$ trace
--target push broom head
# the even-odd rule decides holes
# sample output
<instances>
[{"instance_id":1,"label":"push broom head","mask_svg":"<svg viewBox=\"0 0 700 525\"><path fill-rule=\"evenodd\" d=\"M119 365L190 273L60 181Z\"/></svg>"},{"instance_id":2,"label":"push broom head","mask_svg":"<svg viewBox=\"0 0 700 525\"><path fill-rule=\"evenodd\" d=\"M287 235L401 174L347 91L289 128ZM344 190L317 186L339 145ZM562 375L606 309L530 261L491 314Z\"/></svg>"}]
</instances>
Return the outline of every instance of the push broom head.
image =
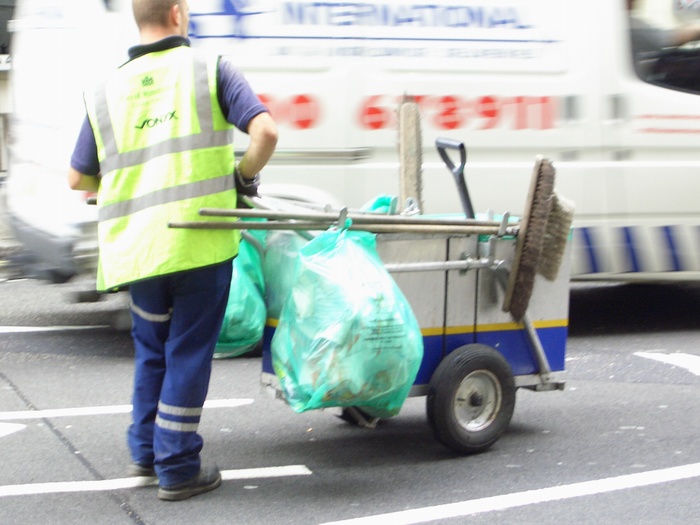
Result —
<instances>
[{"instance_id":1,"label":"push broom head","mask_svg":"<svg viewBox=\"0 0 700 525\"><path fill-rule=\"evenodd\" d=\"M521 321L526 313L532 293L534 282L542 252L548 220L553 201L555 171L550 161L539 156L536 161L531 180L526 206L522 218L514 256L506 289L503 307L503 311L510 312L515 321Z\"/></svg>"},{"instance_id":2,"label":"push broom head","mask_svg":"<svg viewBox=\"0 0 700 525\"><path fill-rule=\"evenodd\" d=\"M565 251L574 215L574 203L563 196L555 190L545 232L542 250L537 268L537 272L548 280L552 281L556 280Z\"/></svg>"}]
</instances>

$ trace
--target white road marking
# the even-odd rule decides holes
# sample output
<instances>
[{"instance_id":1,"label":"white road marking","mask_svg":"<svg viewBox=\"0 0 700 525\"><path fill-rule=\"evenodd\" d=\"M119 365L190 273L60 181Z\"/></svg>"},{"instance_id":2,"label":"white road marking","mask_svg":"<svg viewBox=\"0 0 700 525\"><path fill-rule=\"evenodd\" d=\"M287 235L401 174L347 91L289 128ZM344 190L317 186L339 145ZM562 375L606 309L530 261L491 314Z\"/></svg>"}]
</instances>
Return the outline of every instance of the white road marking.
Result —
<instances>
[{"instance_id":1,"label":"white road marking","mask_svg":"<svg viewBox=\"0 0 700 525\"><path fill-rule=\"evenodd\" d=\"M681 466L566 485L534 490L448 504L434 506L326 523L322 525L397 525L425 523L436 520L468 516L488 512L505 510L523 506L588 496L682 480L700 476L700 463Z\"/></svg>"},{"instance_id":2,"label":"white road marking","mask_svg":"<svg viewBox=\"0 0 700 525\"><path fill-rule=\"evenodd\" d=\"M695 375L700 376L700 356L683 353L676 353L666 354L658 352L637 352L633 355L662 362L668 364L686 369Z\"/></svg>"},{"instance_id":3,"label":"white road marking","mask_svg":"<svg viewBox=\"0 0 700 525\"><path fill-rule=\"evenodd\" d=\"M305 465L290 465L292 466L270 467L221 471L223 481L247 479L266 478L293 476L311 475L312 471L308 469Z\"/></svg>"},{"instance_id":4,"label":"white road marking","mask_svg":"<svg viewBox=\"0 0 700 525\"><path fill-rule=\"evenodd\" d=\"M18 424L4 423L0 423L0 438L4 437L24 429L27 425Z\"/></svg>"},{"instance_id":5,"label":"white road marking","mask_svg":"<svg viewBox=\"0 0 700 525\"><path fill-rule=\"evenodd\" d=\"M113 406L81 407L77 408L53 409L21 411L14 411L0 412L0 420L8 421L15 420L37 419L63 417L76 416L86 416L128 413L132 412L132 405L115 405ZM232 408L251 404L255 401L252 399L240 398L242 399L233 399L211 400L205 401L204 408Z\"/></svg>"},{"instance_id":6,"label":"white road marking","mask_svg":"<svg viewBox=\"0 0 700 525\"><path fill-rule=\"evenodd\" d=\"M0 486L0 497L80 492L110 491L157 485L157 479L150 477L134 477L108 480L68 482L58 482L16 485ZM312 475L312 472L304 465L283 466L221 471L222 479L226 481L232 480L266 478Z\"/></svg>"},{"instance_id":7,"label":"white road marking","mask_svg":"<svg viewBox=\"0 0 700 525\"><path fill-rule=\"evenodd\" d=\"M47 332L75 331L94 330L112 328L108 325L87 325L85 326L49 326L45 327L35 326L0 326L0 334L24 333Z\"/></svg>"}]
</instances>

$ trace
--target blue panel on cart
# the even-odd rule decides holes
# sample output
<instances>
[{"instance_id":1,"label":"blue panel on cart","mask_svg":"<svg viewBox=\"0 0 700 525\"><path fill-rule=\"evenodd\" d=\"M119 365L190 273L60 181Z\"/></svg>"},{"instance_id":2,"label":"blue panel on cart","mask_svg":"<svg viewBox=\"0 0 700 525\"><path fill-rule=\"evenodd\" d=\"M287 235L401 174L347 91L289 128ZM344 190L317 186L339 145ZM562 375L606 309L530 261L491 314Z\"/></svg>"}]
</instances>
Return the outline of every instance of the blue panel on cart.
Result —
<instances>
[{"instance_id":1,"label":"blue panel on cart","mask_svg":"<svg viewBox=\"0 0 700 525\"><path fill-rule=\"evenodd\" d=\"M496 349L502 353L511 366L514 376L539 373L539 369L530 344L524 330L501 330L495 331L476 332L476 342L487 345ZM556 327L552 328L540 328L536 330L549 362L551 371L563 371L565 367L565 354L567 331L567 327ZM448 348L454 348L448 341Z\"/></svg>"},{"instance_id":2,"label":"blue panel on cart","mask_svg":"<svg viewBox=\"0 0 700 525\"><path fill-rule=\"evenodd\" d=\"M443 358L443 335L438 335L434 336L424 336L423 340L424 344L424 356L415 381L413 385L419 385L428 384L435 370Z\"/></svg>"},{"instance_id":3,"label":"blue panel on cart","mask_svg":"<svg viewBox=\"0 0 700 525\"><path fill-rule=\"evenodd\" d=\"M539 372L535 358L524 330L499 330L473 333L450 334L446 336L446 346L448 353L459 347L476 342L496 349L502 353L511 366L514 375L525 375L534 374ZM567 327L555 327L553 328L538 328L537 332L548 359L552 371L563 371L565 367L565 352L567 336ZM442 335L424 336L424 357L414 385L422 385L427 384L444 356ZM271 341L275 331L274 327L266 326L263 339L262 372L274 374L271 355Z\"/></svg>"}]
</instances>

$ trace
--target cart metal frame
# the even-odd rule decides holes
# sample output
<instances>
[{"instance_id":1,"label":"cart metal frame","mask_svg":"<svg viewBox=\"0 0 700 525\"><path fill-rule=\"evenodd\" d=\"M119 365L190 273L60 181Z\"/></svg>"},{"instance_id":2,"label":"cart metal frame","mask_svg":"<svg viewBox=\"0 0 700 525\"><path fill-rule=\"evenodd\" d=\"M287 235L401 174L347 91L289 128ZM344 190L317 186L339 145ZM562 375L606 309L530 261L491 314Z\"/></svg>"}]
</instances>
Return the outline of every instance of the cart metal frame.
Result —
<instances>
[{"instance_id":1,"label":"cart metal frame","mask_svg":"<svg viewBox=\"0 0 700 525\"><path fill-rule=\"evenodd\" d=\"M506 431L514 410L516 389L523 388L538 391L562 390L565 384L565 356L567 335L570 268L570 232L560 260L557 276L550 280L534 273L519 280L524 244L535 227L530 228L529 211L553 198L553 168L538 158L522 222L513 221L508 212L496 220L478 220L474 217L463 174L466 155L464 145L443 140L438 142L439 151L456 180L467 216L434 217L383 215L325 208L321 211L300 205L260 198L247 199L247 204L257 209L201 210L200 215L211 217L265 217L267 222L213 221L170 223L171 227L281 230L278 236L269 236L264 251L265 256L288 247L273 240L288 235L312 238L310 232L334 226L377 232L377 250L386 268L406 297L418 321L423 336L424 357L409 396L426 396L427 419L439 441L459 453L475 453L487 449ZM268 320L263 337L261 383L283 398L272 364L271 345L278 319L268 303ZM369 428L375 426L378 419L360 405L342 408L341 418ZM545 225L541 220L538 245L527 257L549 257L541 248ZM537 176L543 166L548 170L548 185L538 187ZM444 150L457 149L462 157L459 165L453 164ZM507 305L516 300L521 311L516 315ZM269 294L284 291L267 289Z\"/></svg>"}]
</instances>

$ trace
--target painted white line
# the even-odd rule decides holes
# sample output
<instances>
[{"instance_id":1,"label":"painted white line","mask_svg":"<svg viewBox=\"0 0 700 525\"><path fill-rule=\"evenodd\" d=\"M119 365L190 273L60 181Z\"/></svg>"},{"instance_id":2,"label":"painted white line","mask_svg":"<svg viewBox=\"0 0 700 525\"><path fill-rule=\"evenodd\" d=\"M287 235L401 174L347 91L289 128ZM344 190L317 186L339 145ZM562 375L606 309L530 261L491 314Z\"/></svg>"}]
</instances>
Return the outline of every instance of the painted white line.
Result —
<instances>
[{"instance_id":1,"label":"painted white line","mask_svg":"<svg viewBox=\"0 0 700 525\"><path fill-rule=\"evenodd\" d=\"M682 480L700 476L700 463L585 482L528 491L423 508L326 523L322 525L402 525L424 523L441 519L469 516L482 513L505 510L523 506L582 497Z\"/></svg>"},{"instance_id":2,"label":"painted white line","mask_svg":"<svg viewBox=\"0 0 700 525\"><path fill-rule=\"evenodd\" d=\"M311 475L312 471L308 469L305 465L293 465L289 466L284 466L257 468L247 469L229 470L220 472L224 481L247 479L266 478Z\"/></svg>"},{"instance_id":3,"label":"painted white line","mask_svg":"<svg viewBox=\"0 0 700 525\"><path fill-rule=\"evenodd\" d=\"M0 487L0 497L36 495L77 492L84 492L107 491L133 488L158 484L156 478L136 477L133 478L127 478L110 480L92 481L68 482L55 482L31 484L19 485L10 485Z\"/></svg>"},{"instance_id":4,"label":"painted white line","mask_svg":"<svg viewBox=\"0 0 700 525\"><path fill-rule=\"evenodd\" d=\"M641 357L658 361L668 364L686 369L695 375L700 376L700 356L683 353L675 353L667 354L656 352L636 352L634 355Z\"/></svg>"},{"instance_id":5,"label":"painted white line","mask_svg":"<svg viewBox=\"0 0 700 525\"><path fill-rule=\"evenodd\" d=\"M8 421L15 420L37 419L62 417L83 416L106 415L128 413L132 412L132 405L116 405L112 406L83 407L75 408L55 409L0 412L0 420ZM233 399L211 400L205 401L204 408L232 408L251 404L255 401L252 399L240 398L242 399Z\"/></svg>"},{"instance_id":6,"label":"painted white line","mask_svg":"<svg viewBox=\"0 0 700 525\"><path fill-rule=\"evenodd\" d=\"M0 423L0 438L4 437L24 429L27 425L18 424L4 423Z\"/></svg>"},{"instance_id":7,"label":"painted white line","mask_svg":"<svg viewBox=\"0 0 700 525\"><path fill-rule=\"evenodd\" d=\"M69 482L58 482L18 485L0 486L0 497L82 492L110 491L157 485L157 479L149 477L134 477L109 480ZM223 480L233 480L280 477L309 475L313 473L304 465L283 466L252 469L229 470L220 472Z\"/></svg>"},{"instance_id":8,"label":"painted white line","mask_svg":"<svg viewBox=\"0 0 700 525\"><path fill-rule=\"evenodd\" d=\"M109 328L111 327L108 325L88 325L84 326L49 326L45 327L35 326L0 326L0 334L24 333L47 332L74 331L95 330Z\"/></svg>"},{"instance_id":9,"label":"painted white line","mask_svg":"<svg viewBox=\"0 0 700 525\"><path fill-rule=\"evenodd\" d=\"M57 409L17 411L0 412L0 420L6 420L4 421L17 420L51 418L77 416L102 415L128 413L132 410L132 405L118 405L114 406L88 407Z\"/></svg>"}]
</instances>

